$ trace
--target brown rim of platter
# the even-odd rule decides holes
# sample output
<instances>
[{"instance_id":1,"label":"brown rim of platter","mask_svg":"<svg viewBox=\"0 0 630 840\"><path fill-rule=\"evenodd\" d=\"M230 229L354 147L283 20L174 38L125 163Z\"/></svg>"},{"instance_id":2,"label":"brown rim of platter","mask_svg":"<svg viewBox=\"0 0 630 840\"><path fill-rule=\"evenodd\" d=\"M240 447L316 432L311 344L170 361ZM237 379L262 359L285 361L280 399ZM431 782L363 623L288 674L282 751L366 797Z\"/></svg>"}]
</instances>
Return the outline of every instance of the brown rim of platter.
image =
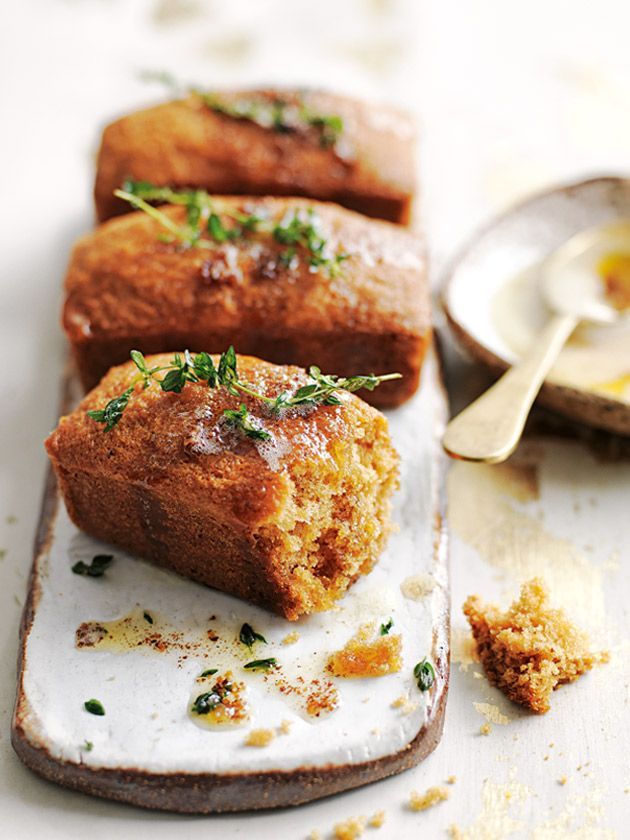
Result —
<instances>
[{"instance_id":1,"label":"brown rim of platter","mask_svg":"<svg viewBox=\"0 0 630 840\"><path fill-rule=\"evenodd\" d=\"M54 474L48 470L34 545L34 557L29 577L27 598L21 620L18 656L18 685L11 732L12 746L23 763L38 775L57 784L95 796L145 808L181 813L200 814L260 810L298 805L368 784L402 772L418 764L435 749L441 739L449 682L450 645L450 598L448 588L435 587L441 598L439 608L440 634L434 628L431 654L437 678L427 710L427 722L404 749L381 758L363 762L313 767L305 766L289 771L268 771L252 773L154 773L134 767L96 768L55 758L46 747L35 743L27 730L28 704L23 688L26 641L40 596L37 574L39 560L46 553L53 536L52 526L60 500ZM433 530L433 559L436 566L443 568L448 564L448 539L446 527L446 456L437 448L434 457L438 458L438 478L434 501ZM67 411L76 374L69 368L64 377L61 414ZM438 386L444 405L448 407L439 348L435 342L435 355L438 372Z\"/></svg>"},{"instance_id":2,"label":"brown rim of platter","mask_svg":"<svg viewBox=\"0 0 630 840\"><path fill-rule=\"evenodd\" d=\"M450 262L443 276L439 298L439 302L449 325L460 346L473 358L485 365L497 379L511 366L471 335L453 316L448 307L448 293L458 267L481 238L517 209L540 199L553 191L568 194L589 184L625 181L630 185L630 180L611 176L602 176L564 184L536 192L513 204L504 211L496 215L473 234ZM600 394L546 381L538 394L537 402L574 421L579 418L580 422L621 435L630 435L630 409L627 404Z\"/></svg>"}]
</instances>

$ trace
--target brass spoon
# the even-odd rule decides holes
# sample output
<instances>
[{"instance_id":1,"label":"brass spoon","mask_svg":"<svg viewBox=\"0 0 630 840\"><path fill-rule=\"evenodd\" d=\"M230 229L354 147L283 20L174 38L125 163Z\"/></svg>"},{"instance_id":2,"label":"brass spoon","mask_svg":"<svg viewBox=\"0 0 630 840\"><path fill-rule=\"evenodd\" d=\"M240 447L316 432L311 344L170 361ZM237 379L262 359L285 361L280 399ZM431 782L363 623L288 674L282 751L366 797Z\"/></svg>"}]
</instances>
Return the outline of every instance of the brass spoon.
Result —
<instances>
[{"instance_id":1,"label":"brass spoon","mask_svg":"<svg viewBox=\"0 0 630 840\"><path fill-rule=\"evenodd\" d=\"M596 272L596 257L602 255L602 242L607 252L619 251L630 254L630 218L599 225L581 232L569 239L540 265L540 289L545 301L553 313L544 329L523 359L506 372L495 384L448 423L442 442L444 449L452 458L489 463L498 463L507 459L519 443L529 411L547 375L565 343L581 320L601 324L612 324L627 316L628 310L620 311L605 300L603 286Z\"/></svg>"}]
</instances>

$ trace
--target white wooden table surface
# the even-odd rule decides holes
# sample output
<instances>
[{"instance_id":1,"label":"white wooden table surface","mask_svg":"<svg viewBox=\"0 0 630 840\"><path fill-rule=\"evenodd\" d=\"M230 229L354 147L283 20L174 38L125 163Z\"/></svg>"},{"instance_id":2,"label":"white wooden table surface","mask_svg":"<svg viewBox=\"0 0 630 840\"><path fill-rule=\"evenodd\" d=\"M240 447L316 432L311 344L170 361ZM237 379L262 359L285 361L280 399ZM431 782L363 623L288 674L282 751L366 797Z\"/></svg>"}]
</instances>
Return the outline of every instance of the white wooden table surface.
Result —
<instances>
[{"instance_id":1,"label":"white wooden table surface","mask_svg":"<svg viewBox=\"0 0 630 840\"><path fill-rule=\"evenodd\" d=\"M59 379L65 348L59 325L60 286L71 241L92 224L90 189L98 127L115 114L161 96L161 89L138 79L141 70L169 70L183 79L212 85L265 81L319 83L369 97L399 102L417 111L422 125L422 202L436 284L447 260L474 228L503 206L549 183L597 173L627 174L630 165L630 55L627 48L630 7L621 0L506 3L499 0L398 0L249 0L25 0L2 6L0 26L1 201L0 406L0 833L11 840L61 838L304 838L316 827L325 838L337 821L385 809L385 826L365 831L376 838L446 837L449 825L457 824L466 838L532 837L536 839L628 837L630 798L627 629L630 461L605 461L571 440L530 438L513 463L498 469L459 465L450 474L451 505L454 654L446 728L440 748L417 769L394 779L300 809L259 815L191 818L144 812L62 790L33 776L17 761L9 744L17 637L46 462L41 442L54 423ZM554 593L614 655L610 665L555 693L551 712L542 718L523 714L487 684L469 658L460 603L472 592L501 599L514 594L521 579L545 573ZM410 792L439 784L456 775L449 800L422 814L404 808ZM479 386L479 375L449 350L449 378L456 402ZM484 712L499 720L488 737L478 734Z\"/></svg>"}]
</instances>

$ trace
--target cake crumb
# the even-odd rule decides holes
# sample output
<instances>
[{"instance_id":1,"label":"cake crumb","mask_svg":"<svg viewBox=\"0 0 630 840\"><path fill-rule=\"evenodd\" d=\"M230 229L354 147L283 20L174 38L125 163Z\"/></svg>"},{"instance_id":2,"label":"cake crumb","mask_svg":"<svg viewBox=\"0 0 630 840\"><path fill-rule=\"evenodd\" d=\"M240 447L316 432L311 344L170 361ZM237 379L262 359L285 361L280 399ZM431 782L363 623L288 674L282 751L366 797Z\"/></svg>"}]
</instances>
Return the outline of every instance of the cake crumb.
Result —
<instances>
[{"instance_id":1,"label":"cake crumb","mask_svg":"<svg viewBox=\"0 0 630 840\"><path fill-rule=\"evenodd\" d=\"M292 726L292 721L287 719L283 719L280 724L278 728L279 733L285 735L289 734Z\"/></svg>"},{"instance_id":2,"label":"cake crumb","mask_svg":"<svg viewBox=\"0 0 630 840\"><path fill-rule=\"evenodd\" d=\"M292 631L283 638L281 643L284 645L291 645L296 643L300 639L300 634L296 631Z\"/></svg>"},{"instance_id":3,"label":"cake crumb","mask_svg":"<svg viewBox=\"0 0 630 840\"><path fill-rule=\"evenodd\" d=\"M418 704L410 700L410 698L406 695L402 695L391 702L391 708L398 709L404 714L407 715L413 713L418 708Z\"/></svg>"},{"instance_id":4,"label":"cake crumb","mask_svg":"<svg viewBox=\"0 0 630 840\"><path fill-rule=\"evenodd\" d=\"M409 802L409 808L413 811L423 811L440 803L448 799L450 794L447 788L443 786L435 786L427 789L425 793L420 794L416 791L411 791Z\"/></svg>"},{"instance_id":5,"label":"cake crumb","mask_svg":"<svg viewBox=\"0 0 630 840\"><path fill-rule=\"evenodd\" d=\"M245 746L264 747L269 745L276 735L272 729L258 728L260 729L254 729L249 732L245 741Z\"/></svg>"},{"instance_id":6,"label":"cake crumb","mask_svg":"<svg viewBox=\"0 0 630 840\"><path fill-rule=\"evenodd\" d=\"M435 587L435 578L429 574L418 574L406 578L400 585L401 592L405 598L418 601L421 600L431 593Z\"/></svg>"},{"instance_id":7,"label":"cake crumb","mask_svg":"<svg viewBox=\"0 0 630 840\"><path fill-rule=\"evenodd\" d=\"M541 578L534 578L522 586L519 598L503 613L494 605L483 605L478 596L470 596L464 604L464 612L471 626L481 661L489 681L500 688L511 700L537 713L544 713L549 710L551 693L560 685L574 680L597 664L608 661L609 653L589 653L586 636L570 622L563 610L550 608L548 604L548 590Z\"/></svg>"},{"instance_id":8,"label":"cake crumb","mask_svg":"<svg viewBox=\"0 0 630 840\"><path fill-rule=\"evenodd\" d=\"M366 821L365 817L353 817L342 823L339 823L334 826L334 831L333 835L336 840L356 840L363 835Z\"/></svg>"},{"instance_id":9,"label":"cake crumb","mask_svg":"<svg viewBox=\"0 0 630 840\"><path fill-rule=\"evenodd\" d=\"M558 784L562 785L562 786L566 785L566 784L568 780L566 776L561 776L558 780Z\"/></svg>"},{"instance_id":10,"label":"cake crumb","mask_svg":"<svg viewBox=\"0 0 630 840\"><path fill-rule=\"evenodd\" d=\"M487 735L491 734L492 730L492 728L490 724L489 723L485 723L480 727L479 732L480 735Z\"/></svg>"},{"instance_id":11,"label":"cake crumb","mask_svg":"<svg viewBox=\"0 0 630 840\"><path fill-rule=\"evenodd\" d=\"M381 810L374 813L368 822L369 827L378 828L382 827L385 821L385 810Z\"/></svg>"},{"instance_id":12,"label":"cake crumb","mask_svg":"<svg viewBox=\"0 0 630 840\"><path fill-rule=\"evenodd\" d=\"M448 832L451 840L464 840L464 834L460 827L456 824L453 824L449 827Z\"/></svg>"},{"instance_id":13,"label":"cake crumb","mask_svg":"<svg viewBox=\"0 0 630 840\"><path fill-rule=\"evenodd\" d=\"M498 706L488 703L474 702L473 705L476 711L483 715L488 722L500 725L506 725L510 722L510 718L509 718L501 712Z\"/></svg>"},{"instance_id":14,"label":"cake crumb","mask_svg":"<svg viewBox=\"0 0 630 840\"><path fill-rule=\"evenodd\" d=\"M456 783L457 779L458 778L454 775L450 775L446 780L449 785L452 785Z\"/></svg>"},{"instance_id":15,"label":"cake crumb","mask_svg":"<svg viewBox=\"0 0 630 840\"><path fill-rule=\"evenodd\" d=\"M401 650L402 644L400 635L385 635L370 639L374 630L369 624L360 628L357 634L351 638L341 650L334 652L328 657L327 670L335 676L349 678L378 677L387 675L399 671L402 666Z\"/></svg>"},{"instance_id":16,"label":"cake crumb","mask_svg":"<svg viewBox=\"0 0 630 840\"><path fill-rule=\"evenodd\" d=\"M310 832L309 836L309 840L322 840L322 836L320 832L316 829L314 829Z\"/></svg>"}]
</instances>

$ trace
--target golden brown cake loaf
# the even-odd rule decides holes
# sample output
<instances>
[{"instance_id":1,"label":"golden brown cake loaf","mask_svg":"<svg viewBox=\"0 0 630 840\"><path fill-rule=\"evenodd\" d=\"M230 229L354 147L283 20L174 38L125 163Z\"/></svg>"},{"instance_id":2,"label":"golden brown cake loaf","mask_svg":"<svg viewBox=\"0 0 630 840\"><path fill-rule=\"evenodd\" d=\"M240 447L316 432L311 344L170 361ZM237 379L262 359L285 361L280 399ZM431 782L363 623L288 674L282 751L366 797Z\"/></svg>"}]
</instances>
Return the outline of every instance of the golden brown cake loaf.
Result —
<instances>
[{"instance_id":1,"label":"golden brown cake loaf","mask_svg":"<svg viewBox=\"0 0 630 840\"><path fill-rule=\"evenodd\" d=\"M64 417L45 443L69 514L79 529L195 580L267 608L290 619L331 607L358 576L371 570L385 543L390 526L390 498L397 484L398 457L390 442L386 418L352 393L337 393L340 405L315 405L272 411L261 399L199 382L188 382L180 393L164 392L156 380L143 389L136 366L129 363L112 369L71 415ZM311 383L305 371L295 367L279 367L251 357L238 357L238 376L249 388L270 398ZM101 410L110 400L126 392L131 396L120 420L110 431L85 412ZM225 416L224 411L244 404L255 427L271 437L264 440L252 438ZM171 354L147 358L149 368L170 365Z\"/></svg>"},{"instance_id":2,"label":"golden brown cake loaf","mask_svg":"<svg viewBox=\"0 0 630 840\"><path fill-rule=\"evenodd\" d=\"M212 193L251 195L298 195L333 201L374 217L407 224L415 187L415 130L408 115L391 107L371 106L353 99L319 91L274 90L243 90L204 95L195 94L122 117L105 128L98 156L95 197L98 220L127 212L130 208L112 194L128 178L174 187L200 187Z\"/></svg>"},{"instance_id":3,"label":"golden brown cake loaf","mask_svg":"<svg viewBox=\"0 0 630 840\"><path fill-rule=\"evenodd\" d=\"M265 218L267 227L279 221L288 229L296 215L317 227L330 255L345 257L336 265L311 266L312 253L301 245L287 262L288 247L268 232L253 231L221 242L204 233L203 247L182 247L181 243L163 241L164 226L141 211L108 221L77 243L67 273L63 322L85 388L93 387L111 366L125 361L133 348L149 353L169 351L177 347L201 348L216 353L233 343L239 353L255 355L280 364L313 365L342 376L397 371L403 377L362 396L379 406L396 406L407 399L417 390L422 363L431 337L430 306L422 243L417 236L393 224L370 219L334 205L301 199L210 197L217 215L228 225L232 216L246 214ZM185 207L162 206L158 209L179 226L185 224Z\"/></svg>"}]
</instances>

